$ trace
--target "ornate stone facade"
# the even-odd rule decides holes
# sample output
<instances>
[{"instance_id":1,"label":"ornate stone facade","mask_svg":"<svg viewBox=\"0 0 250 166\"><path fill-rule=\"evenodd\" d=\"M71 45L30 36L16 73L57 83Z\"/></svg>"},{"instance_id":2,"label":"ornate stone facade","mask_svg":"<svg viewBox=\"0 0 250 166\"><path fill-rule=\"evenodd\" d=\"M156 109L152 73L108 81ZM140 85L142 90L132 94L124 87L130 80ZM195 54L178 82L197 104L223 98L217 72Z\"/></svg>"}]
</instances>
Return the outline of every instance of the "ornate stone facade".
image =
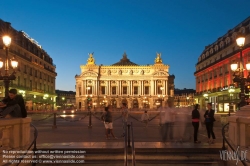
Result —
<instances>
[{"instance_id":1,"label":"ornate stone facade","mask_svg":"<svg viewBox=\"0 0 250 166\"><path fill-rule=\"evenodd\" d=\"M157 106L164 105L174 94L174 77L169 75L169 66L162 63L162 60L159 53L155 59L155 64L151 65L138 65L130 61L127 57L125 52L122 59L118 62L112 65L108 66L100 65L96 65L94 62L93 54L89 54L89 58L86 65L81 65L81 74L75 76L76 82L76 105L77 109L86 110L87 106L87 101L88 96L92 96L92 103L96 108L109 104L113 106L113 108L120 108L123 103L127 103L129 108L151 108L149 109L157 108Z\"/></svg>"}]
</instances>

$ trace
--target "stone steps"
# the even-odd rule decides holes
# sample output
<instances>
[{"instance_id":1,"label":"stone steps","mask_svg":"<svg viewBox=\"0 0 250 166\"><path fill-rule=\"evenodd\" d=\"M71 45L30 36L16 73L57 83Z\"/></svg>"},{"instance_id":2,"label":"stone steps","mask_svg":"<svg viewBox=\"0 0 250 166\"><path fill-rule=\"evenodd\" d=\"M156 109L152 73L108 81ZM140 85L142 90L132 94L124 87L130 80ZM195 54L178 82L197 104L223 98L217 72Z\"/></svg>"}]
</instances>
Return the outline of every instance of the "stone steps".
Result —
<instances>
[{"instance_id":1,"label":"stone steps","mask_svg":"<svg viewBox=\"0 0 250 166\"><path fill-rule=\"evenodd\" d=\"M222 166L224 165L220 158L219 152L220 148L136 148L135 153L136 165L139 166L145 165L148 166L178 165L178 166L187 165L194 165L200 166L204 165L217 166ZM55 149L51 149L45 148L47 149L39 149L47 152L47 150L51 151L55 150L64 151L79 150L86 151L86 154L80 154L85 156L80 158L75 158L75 160L79 160L84 161L84 165L89 166L87 165L94 166L119 166L124 165L124 148L99 148L69 149ZM131 149L128 149L129 153L128 158L129 165L133 165L131 163L132 156L131 155ZM53 165L58 165L62 166L66 165L68 166L77 164L78 163L72 164L64 164L61 162L61 164L53 163ZM63 155L60 153L53 153L47 155ZM41 158L42 153L40 156L41 161L42 161L51 159ZM57 160L66 160L68 159L58 157ZM67 153L67 155L78 155L75 153ZM42 163L36 165L39 166L46 165L48 164L40 164Z\"/></svg>"}]
</instances>

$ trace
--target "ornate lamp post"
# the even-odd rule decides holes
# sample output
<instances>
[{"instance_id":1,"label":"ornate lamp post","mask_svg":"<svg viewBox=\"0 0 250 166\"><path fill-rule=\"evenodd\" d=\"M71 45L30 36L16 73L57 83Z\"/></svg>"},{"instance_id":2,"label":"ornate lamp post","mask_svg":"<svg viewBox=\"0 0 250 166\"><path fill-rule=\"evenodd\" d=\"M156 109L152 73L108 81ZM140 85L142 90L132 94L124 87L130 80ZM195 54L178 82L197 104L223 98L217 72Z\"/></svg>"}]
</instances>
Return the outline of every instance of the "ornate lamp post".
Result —
<instances>
[{"instance_id":1,"label":"ornate lamp post","mask_svg":"<svg viewBox=\"0 0 250 166\"><path fill-rule=\"evenodd\" d=\"M250 71L250 63L246 64L246 69L244 67L244 63L242 55L242 50L244 46L245 41L245 37L241 35L240 34L236 40L236 42L240 49L240 58L239 67L237 62L232 64L231 65L231 70L234 72L233 77L234 75L233 82L239 83L237 84L240 85L240 96L241 102L240 100L239 106L242 107L246 105L245 96L245 87L249 82L250 84L250 77L249 73L248 75L245 79L244 74L244 70L248 69L247 70Z\"/></svg>"},{"instance_id":2,"label":"ornate lamp post","mask_svg":"<svg viewBox=\"0 0 250 166\"><path fill-rule=\"evenodd\" d=\"M86 97L87 101L87 107L89 115L89 123L88 128L92 128L92 116L91 112L92 104L92 93L90 96L89 93L90 87L87 87L87 93Z\"/></svg>"},{"instance_id":3,"label":"ornate lamp post","mask_svg":"<svg viewBox=\"0 0 250 166\"><path fill-rule=\"evenodd\" d=\"M9 88L10 80L14 80L16 79L15 72L16 74L15 69L18 65L18 63L14 58L10 59L9 59L8 55L9 49L11 42L11 38L8 36L3 36L3 42L5 51L6 49L6 54L5 61L0 60L0 67L1 69L4 65L4 68L5 72L3 76L0 72L0 80L3 80L5 88L5 97L7 97L9 92ZM11 75L10 73L9 75L9 61L11 61L11 66L12 66L14 70Z\"/></svg>"}]
</instances>

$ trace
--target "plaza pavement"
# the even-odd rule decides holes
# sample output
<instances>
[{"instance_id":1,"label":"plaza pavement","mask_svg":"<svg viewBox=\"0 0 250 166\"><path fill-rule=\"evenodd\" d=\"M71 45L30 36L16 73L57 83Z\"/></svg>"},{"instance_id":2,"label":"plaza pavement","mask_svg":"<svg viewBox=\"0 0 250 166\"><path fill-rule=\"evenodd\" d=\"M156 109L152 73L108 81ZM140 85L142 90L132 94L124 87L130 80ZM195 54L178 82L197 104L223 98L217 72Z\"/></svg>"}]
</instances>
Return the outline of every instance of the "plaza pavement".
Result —
<instances>
[{"instance_id":1,"label":"plaza pavement","mask_svg":"<svg viewBox=\"0 0 250 166\"><path fill-rule=\"evenodd\" d=\"M100 119L101 113L99 112L92 115L92 128L88 128L89 122L89 116L87 116L86 112L78 114L73 116L69 115L57 115L56 122L56 128L53 128L54 122L53 113L49 112L43 113L29 113L29 115L33 120L32 122L36 127L38 131L37 146L40 147L70 147L89 146L94 148L96 146L100 147L112 146L118 146L116 147L124 146L124 138L121 136L123 132L120 112L113 112L113 118L114 134L119 139L106 139L105 135L105 131L103 123ZM173 140L167 140L166 142L162 142L161 127L159 124L159 112L155 111L150 112L150 118L154 118L149 122L146 128L144 123L140 122L140 118L143 111L139 111L135 112L130 112L129 125L132 121L133 126L135 145L137 147L145 146L149 147L170 146L195 147L199 146L206 147L222 147L222 136L221 132L222 126L220 118L220 115L216 115L216 121L214 124L214 130L216 137L216 143L211 145L206 143L207 139L205 127L204 124L199 132L198 139L202 142L198 145L193 143L193 129L191 125L191 119L185 122L186 123L179 121L175 123L174 135L177 137ZM33 138L33 129L31 129L31 141Z\"/></svg>"}]
</instances>

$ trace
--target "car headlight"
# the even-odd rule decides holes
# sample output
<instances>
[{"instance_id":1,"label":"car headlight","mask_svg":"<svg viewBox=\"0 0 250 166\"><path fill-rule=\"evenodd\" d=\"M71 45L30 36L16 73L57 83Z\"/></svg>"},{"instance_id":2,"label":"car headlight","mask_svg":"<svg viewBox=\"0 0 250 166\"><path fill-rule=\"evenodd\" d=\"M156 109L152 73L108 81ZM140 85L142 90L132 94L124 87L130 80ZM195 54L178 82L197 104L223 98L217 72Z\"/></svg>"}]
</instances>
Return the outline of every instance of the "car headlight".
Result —
<instances>
[{"instance_id":1,"label":"car headlight","mask_svg":"<svg viewBox=\"0 0 250 166\"><path fill-rule=\"evenodd\" d=\"M72 113L74 113L73 109L71 112Z\"/></svg>"}]
</instances>

